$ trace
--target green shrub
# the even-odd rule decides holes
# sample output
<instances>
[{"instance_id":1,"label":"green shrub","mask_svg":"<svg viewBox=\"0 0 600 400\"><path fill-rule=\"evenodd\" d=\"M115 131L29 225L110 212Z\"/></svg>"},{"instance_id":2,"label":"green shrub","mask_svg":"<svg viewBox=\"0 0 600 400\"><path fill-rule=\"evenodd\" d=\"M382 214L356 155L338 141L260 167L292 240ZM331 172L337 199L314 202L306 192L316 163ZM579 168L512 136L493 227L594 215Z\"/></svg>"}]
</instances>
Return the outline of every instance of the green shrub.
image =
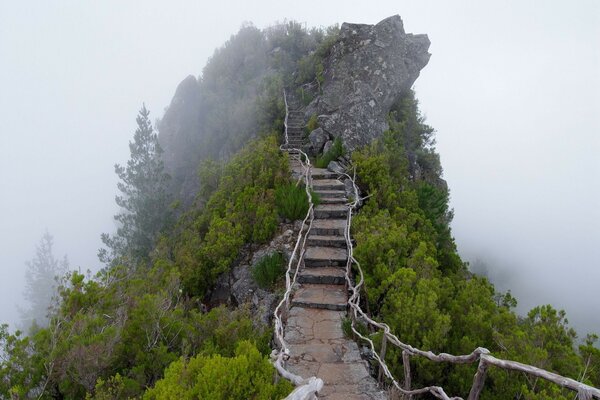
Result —
<instances>
[{"instance_id":1,"label":"green shrub","mask_svg":"<svg viewBox=\"0 0 600 400\"><path fill-rule=\"evenodd\" d=\"M277 187L289 181L289 166L287 156L280 152L276 136L272 135L250 142L224 165L220 166L206 164L202 171L212 184L212 188L202 209L193 208L182 216L177 235L172 239L173 245L174 262L180 269L184 292L189 295L203 296L209 291L218 276L227 271L236 260L243 245L247 243L267 243L278 228L278 218L274 192Z\"/></svg>"},{"instance_id":2,"label":"green shrub","mask_svg":"<svg viewBox=\"0 0 600 400\"><path fill-rule=\"evenodd\" d=\"M237 346L234 357L224 357L220 355L205 356L199 355L187 361L182 358L174 362L166 369L164 378L156 383L155 387L148 390L144 396L144 400L173 399L241 399L274 400L286 397L294 388L285 378L274 384L273 379L275 370L267 358L258 351L254 344L248 341L240 341Z\"/></svg>"},{"instance_id":3,"label":"green shrub","mask_svg":"<svg viewBox=\"0 0 600 400\"><path fill-rule=\"evenodd\" d=\"M317 156L316 163L315 161L315 166L319 168L326 168L331 161L335 160L344 154L343 146L340 138L336 138L333 143L331 149L321 156Z\"/></svg>"},{"instance_id":4,"label":"green shrub","mask_svg":"<svg viewBox=\"0 0 600 400\"><path fill-rule=\"evenodd\" d=\"M294 220L303 219L307 214L309 206L305 188L303 185L296 185L292 183L290 184L280 186L275 189L275 203L277 211L281 217L290 220Z\"/></svg>"},{"instance_id":5,"label":"green shrub","mask_svg":"<svg viewBox=\"0 0 600 400\"><path fill-rule=\"evenodd\" d=\"M316 114L313 114L310 118L306 125L305 130L306 135L307 135L311 132L319 127L319 126Z\"/></svg>"},{"instance_id":6,"label":"green shrub","mask_svg":"<svg viewBox=\"0 0 600 400\"><path fill-rule=\"evenodd\" d=\"M276 252L261 258L252 270L252 275L254 279L261 288L271 288L279 278L283 275L285 259L282 253Z\"/></svg>"}]
</instances>

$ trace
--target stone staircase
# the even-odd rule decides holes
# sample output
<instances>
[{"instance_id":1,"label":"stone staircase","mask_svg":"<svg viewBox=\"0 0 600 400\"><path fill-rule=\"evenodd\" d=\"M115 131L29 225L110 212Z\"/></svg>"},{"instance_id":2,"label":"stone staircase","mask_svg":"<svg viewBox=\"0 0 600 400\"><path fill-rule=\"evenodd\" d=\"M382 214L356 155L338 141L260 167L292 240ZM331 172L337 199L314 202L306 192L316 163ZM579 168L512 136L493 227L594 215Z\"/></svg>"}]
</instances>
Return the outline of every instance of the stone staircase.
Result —
<instances>
[{"instance_id":1,"label":"stone staircase","mask_svg":"<svg viewBox=\"0 0 600 400\"><path fill-rule=\"evenodd\" d=\"M336 400L384 400L386 396L369 373L367 362L361 358L357 343L345 337L342 327L342 320L346 315L348 295L345 283L345 270L348 257L345 236L347 206L347 199L343 183L336 179L337 174L324 169L312 168L312 189L320 196L320 204L314 208L315 218L307 239L304 261L298 276L298 288L293 295L285 329L285 337L292 355L285 366L290 372L305 377L315 376L324 380L324 387L319 393L319 399ZM296 176L304 173L299 161L292 161L291 166Z\"/></svg>"}]
</instances>

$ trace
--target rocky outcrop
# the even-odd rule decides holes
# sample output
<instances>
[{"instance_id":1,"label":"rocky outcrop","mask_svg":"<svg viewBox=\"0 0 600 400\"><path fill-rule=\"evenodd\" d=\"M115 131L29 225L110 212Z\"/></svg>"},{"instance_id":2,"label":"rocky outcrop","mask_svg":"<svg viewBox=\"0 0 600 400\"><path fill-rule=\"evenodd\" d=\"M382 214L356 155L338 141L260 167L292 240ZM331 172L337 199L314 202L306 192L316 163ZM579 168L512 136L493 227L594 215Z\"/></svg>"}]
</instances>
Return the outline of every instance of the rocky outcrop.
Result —
<instances>
[{"instance_id":1,"label":"rocky outcrop","mask_svg":"<svg viewBox=\"0 0 600 400\"><path fill-rule=\"evenodd\" d=\"M341 27L338 41L334 44L329 55L325 61L325 78L321 94L314 99L306 110L307 117L316 113L320 127L335 137L341 137L347 150L353 150L358 146L366 144L383 133L388 127L386 118L392 106L412 85L419 75L421 69L428 63L430 56L428 50L430 43L427 35L415 35L405 33L401 18L397 15L383 20L376 25L354 24L344 23Z\"/></svg>"},{"instance_id":2,"label":"rocky outcrop","mask_svg":"<svg viewBox=\"0 0 600 400\"><path fill-rule=\"evenodd\" d=\"M262 258L275 252L279 252L285 255L286 261L291 255L300 226L298 221L294 224L282 224L277 235L269 243L256 248L247 248L243 250L239 260L229 273L223 274L217 280L209 302L210 306L225 304L237 306L246 305L251 311L257 324L269 325L274 310L280 298L275 292L259 288L252 276L252 269Z\"/></svg>"},{"instance_id":3,"label":"rocky outcrop","mask_svg":"<svg viewBox=\"0 0 600 400\"><path fill-rule=\"evenodd\" d=\"M159 134L159 141L164 151L163 158L166 171L172 177L173 191L187 193L194 192L198 186L197 173L189 173L197 170L199 152L201 144L201 138L199 134L201 130L201 91L199 82L194 76L190 75L179 84L170 105L158 125Z\"/></svg>"}]
</instances>

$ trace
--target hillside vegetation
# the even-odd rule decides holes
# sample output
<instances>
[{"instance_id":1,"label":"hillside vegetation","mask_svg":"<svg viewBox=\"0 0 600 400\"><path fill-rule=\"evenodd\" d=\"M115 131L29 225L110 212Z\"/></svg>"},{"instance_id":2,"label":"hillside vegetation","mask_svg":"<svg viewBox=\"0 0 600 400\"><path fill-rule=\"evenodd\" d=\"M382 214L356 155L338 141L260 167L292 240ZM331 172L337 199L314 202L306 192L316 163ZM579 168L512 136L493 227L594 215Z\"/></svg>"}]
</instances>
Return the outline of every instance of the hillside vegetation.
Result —
<instances>
[{"instance_id":1,"label":"hillside vegetation","mask_svg":"<svg viewBox=\"0 0 600 400\"><path fill-rule=\"evenodd\" d=\"M307 208L304 190L294 190L287 155L279 150L285 108L282 97L283 87L296 88L305 83L321 84L327 49L336 38L336 28L309 31L292 22L261 31L251 26L245 27L212 56L200 80L202 104L197 121L167 146L184 148L189 158L180 160L170 189L176 199L189 175L200 182L191 202L164 202L166 179L160 163L153 159L153 174L162 182L157 190L161 197L160 209L147 210L161 225L152 225L151 243L128 248L133 229L116 242L105 269L94 275L71 272L62 277L57 296L49 310L48 323L25 334L0 326L0 399L128 399L283 399L293 388L285 379L274 380L275 371L269 362L272 327L258 322L247 304L218 304L210 302L217 280L238 265L242 254L270 242L283 223L301 217ZM498 356L538 366L598 386L600 382L600 352L592 335L579 347L564 312L543 304L522 317L513 312L518 301L509 293L498 293L488 279L472 274L460 258L450 229L449 191L442 177L442 167L434 146L434 129L425 123L413 92L403 93L389 114L389 129L383 136L347 155L356 170L361 191L370 195L354 220L355 255L366 273L366 308L377 319L387 322L402 341L426 350L462 354L481 346ZM484 399L573 399L573 395L540 380L533 381L521 374L490 370L486 383ZM436 364L414 358L413 386L436 384L457 395L468 393L476 367ZM269 270L255 273L260 284L277 294L277 273L280 269L280 253L261 260ZM402 380L401 353L389 347L386 359L395 376ZM134 225L136 218L120 218Z\"/></svg>"},{"instance_id":2,"label":"hillside vegetation","mask_svg":"<svg viewBox=\"0 0 600 400\"><path fill-rule=\"evenodd\" d=\"M380 139L353 154L361 187L371 195L355 219L353 234L357 243L355 255L366 273L366 289L370 313L387 323L401 340L421 349L454 354L467 354L479 347L484 347L500 358L510 359L544 368L578 380L585 371L585 381L593 385L600 384L600 371L597 364L599 351L591 345L596 338L590 336L584 345L576 349L576 332L568 326L565 313L547 305L535 307L524 317L519 317L514 311L518 301L509 293L498 293L487 279L471 273L459 257L449 226L453 214L448 205L449 192L441 177L441 166L433 145L433 130L420 115L414 94L410 93L401 100L390 114L390 130ZM486 381L484 399L524 398L533 399L568 399L571 394L541 380L532 381L522 374L491 369ZM413 380L414 387L434 384L443 386L448 393L469 393L476 366L454 366L434 363L415 357L416 370ZM401 352L390 348L386 360L397 378L403 376Z\"/></svg>"}]
</instances>

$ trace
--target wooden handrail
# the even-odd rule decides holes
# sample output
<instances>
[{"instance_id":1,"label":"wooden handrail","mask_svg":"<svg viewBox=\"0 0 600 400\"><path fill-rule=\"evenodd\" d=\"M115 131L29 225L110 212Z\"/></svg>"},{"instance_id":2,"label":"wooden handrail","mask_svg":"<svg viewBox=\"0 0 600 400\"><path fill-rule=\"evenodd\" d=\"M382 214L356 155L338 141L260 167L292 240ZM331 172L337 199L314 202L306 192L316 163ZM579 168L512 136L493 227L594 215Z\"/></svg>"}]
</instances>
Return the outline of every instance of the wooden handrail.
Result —
<instances>
[{"instance_id":1,"label":"wooden handrail","mask_svg":"<svg viewBox=\"0 0 600 400\"><path fill-rule=\"evenodd\" d=\"M288 147L289 142L288 133L288 117L289 111L286 94L284 89L284 99L286 114L284 121L285 135L285 143L279 147L281 151L286 151L291 155L290 150L296 151L294 155L303 167L303 173L305 180L305 189L309 204L309 208L301 226L296 243L289 260L285 275L286 281L286 291L274 311L274 339L278 348L273 350L271 356L273 364L281 376L291 381L297 388L285 400L311 400L315 398L315 394L323 388L323 381L315 376L305 379L286 370L284 364L291 355L284 338L284 332L283 313L289 310L291 293L297 278L305 250L306 241L314 220L314 206L310 189L311 175L311 164L307 155L300 149L292 149Z\"/></svg>"},{"instance_id":2,"label":"wooden handrail","mask_svg":"<svg viewBox=\"0 0 600 400\"><path fill-rule=\"evenodd\" d=\"M351 294L347 302L351 312L351 326L354 334L369 343L374 358L379 365L380 373L386 376L395 388L410 399L415 395L429 393L442 400L463 399L459 397L449 397L440 386L431 386L411 391L410 356L420 356L435 362L446 362L457 364L479 363L469 395L468 400L478 400L484 385L488 367L493 366L504 369L522 372L548 381L577 392L577 399L582 400L600 399L600 390L591 386L533 366L509 360L494 358L487 349L479 347L469 354L456 356L446 353L437 354L431 351L425 351L404 343L395 336L387 324L375 321L368 316L360 307L360 291L364 284L364 275L360 264L353 256L353 245L350 235L352 220L352 215L362 200L359 196L359 191L357 186L355 172L353 177L347 174L341 174L351 180L355 196L353 201L348 204L347 223L345 235L348 249L348 259L346 269L346 281ZM391 373L384 360L386 346L390 343L401 349L404 367L405 381L403 388ZM376 353L373 341L356 330L355 323L359 318L363 321L376 328L383 331L381 350L381 356ZM359 275L358 283L353 283L351 276L351 271L353 264L357 268Z\"/></svg>"}]
</instances>

